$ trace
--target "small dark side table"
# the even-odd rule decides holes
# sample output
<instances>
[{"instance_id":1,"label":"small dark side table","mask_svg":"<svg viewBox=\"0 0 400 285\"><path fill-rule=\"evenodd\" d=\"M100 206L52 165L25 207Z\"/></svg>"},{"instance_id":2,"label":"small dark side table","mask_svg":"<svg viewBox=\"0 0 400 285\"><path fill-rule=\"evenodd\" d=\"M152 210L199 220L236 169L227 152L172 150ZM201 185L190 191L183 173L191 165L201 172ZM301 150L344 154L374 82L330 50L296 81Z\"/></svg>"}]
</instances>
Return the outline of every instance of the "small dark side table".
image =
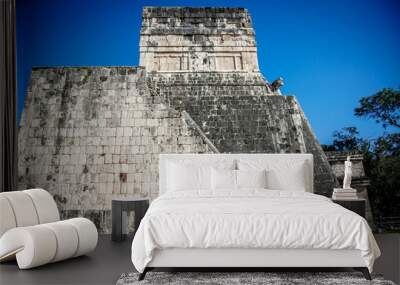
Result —
<instances>
[{"instance_id":1,"label":"small dark side table","mask_svg":"<svg viewBox=\"0 0 400 285\"><path fill-rule=\"evenodd\" d=\"M127 235L127 212L133 211L135 213L134 220L134 228L135 226L134 235L138 228L140 223L146 212L149 206L149 199L145 198L117 198L112 200L112 241L122 241L126 239Z\"/></svg>"},{"instance_id":2,"label":"small dark side table","mask_svg":"<svg viewBox=\"0 0 400 285\"><path fill-rule=\"evenodd\" d=\"M357 198L359 199L349 200L340 200L332 199L333 202L338 204L347 209L352 211L356 213L362 217L365 218L366 214L366 201L365 199Z\"/></svg>"}]
</instances>

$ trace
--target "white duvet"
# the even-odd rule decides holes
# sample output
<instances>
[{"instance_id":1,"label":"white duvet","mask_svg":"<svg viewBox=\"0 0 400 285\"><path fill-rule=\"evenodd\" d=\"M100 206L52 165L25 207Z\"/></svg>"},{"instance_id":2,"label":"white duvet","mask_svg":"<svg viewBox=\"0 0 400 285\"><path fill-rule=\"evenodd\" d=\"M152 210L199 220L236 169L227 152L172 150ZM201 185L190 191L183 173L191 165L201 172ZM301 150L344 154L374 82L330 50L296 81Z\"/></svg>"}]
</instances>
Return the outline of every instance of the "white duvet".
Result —
<instances>
[{"instance_id":1,"label":"white duvet","mask_svg":"<svg viewBox=\"0 0 400 285\"><path fill-rule=\"evenodd\" d=\"M172 192L165 194L154 200L145 216L141 222L132 244L132 261L136 269L141 273L151 260L155 249L176 248L258 248L345 249L359 249L367 267L372 271L374 260L381 254L366 220L354 213L332 202L328 198L314 194L302 192L252 189L247 191L243 190L216 194L199 193L195 191Z\"/></svg>"}]
</instances>

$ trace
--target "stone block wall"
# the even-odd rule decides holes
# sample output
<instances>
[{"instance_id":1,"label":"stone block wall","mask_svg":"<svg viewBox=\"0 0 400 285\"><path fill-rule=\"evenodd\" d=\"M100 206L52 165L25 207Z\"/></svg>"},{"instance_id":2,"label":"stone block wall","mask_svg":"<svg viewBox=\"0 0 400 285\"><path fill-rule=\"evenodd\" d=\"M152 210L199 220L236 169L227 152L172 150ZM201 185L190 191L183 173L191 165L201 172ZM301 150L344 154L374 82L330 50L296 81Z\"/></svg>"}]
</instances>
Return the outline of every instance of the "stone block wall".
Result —
<instances>
[{"instance_id":1,"label":"stone block wall","mask_svg":"<svg viewBox=\"0 0 400 285\"><path fill-rule=\"evenodd\" d=\"M247 10L243 8L215 8L211 7L203 8L177 7L147 7L143 8L140 47L140 66L146 66L148 71L166 72L233 71L259 72L255 36L250 16Z\"/></svg>"},{"instance_id":2,"label":"stone block wall","mask_svg":"<svg viewBox=\"0 0 400 285\"><path fill-rule=\"evenodd\" d=\"M290 96L279 96L280 92L273 92L258 68L257 50L254 30L249 12L242 8L200 8L178 7L145 7L143 13L140 47L140 64L148 70L148 78L155 95L164 98L173 109L187 112L200 127L204 133L220 152L261 153L310 153L314 154L315 192L330 196L337 181L325 156L301 108L295 98Z\"/></svg>"},{"instance_id":3,"label":"stone block wall","mask_svg":"<svg viewBox=\"0 0 400 285\"><path fill-rule=\"evenodd\" d=\"M55 198L63 217L71 217L79 215L87 216L93 220L102 231L109 232L111 200L114 197L133 196L155 198L158 194L158 154L163 153L195 153L212 152L193 127L190 127L177 111L169 107L160 96L154 97L148 88L144 69L133 67L84 67L82 68L37 68L32 71L30 86L28 90L19 133L19 189L38 187L48 190Z\"/></svg>"},{"instance_id":4,"label":"stone block wall","mask_svg":"<svg viewBox=\"0 0 400 285\"><path fill-rule=\"evenodd\" d=\"M157 93L168 102L172 108L182 111L186 110L220 152L231 153L312 153L314 157L315 192L329 196L336 182L336 178L333 173L324 153L313 133L309 123L295 97L291 96L265 96L265 82L261 75L234 73L213 73L169 74L149 73L149 78Z\"/></svg>"},{"instance_id":5,"label":"stone block wall","mask_svg":"<svg viewBox=\"0 0 400 285\"><path fill-rule=\"evenodd\" d=\"M352 163L352 174L353 178L365 178L365 173L363 165L363 154L355 152L333 151L325 152L330 163L333 171L336 177L337 177L342 181L344 177L344 163L349 155Z\"/></svg>"}]
</instances>

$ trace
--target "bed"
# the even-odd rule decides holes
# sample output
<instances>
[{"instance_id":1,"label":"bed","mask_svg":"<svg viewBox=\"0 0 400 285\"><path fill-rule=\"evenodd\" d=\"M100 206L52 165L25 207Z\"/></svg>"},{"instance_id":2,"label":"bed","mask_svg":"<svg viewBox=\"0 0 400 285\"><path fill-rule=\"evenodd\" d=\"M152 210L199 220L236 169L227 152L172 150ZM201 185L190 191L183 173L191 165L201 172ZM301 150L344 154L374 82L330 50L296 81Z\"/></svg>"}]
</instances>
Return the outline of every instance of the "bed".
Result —
<instances>
[{"instance_id":1,"label":"bed","mask_svg":"<svg viewBox=\"0 0 400 285\"><path fill-rule=\"evenodd\" d=\"M211 267L236 268L241 270L245 268L296 267L351 267L362 271L366 278L370 280L374 261L380 254L379 248L365 219L333 202L324 196L313 194L313 158L311 154L161 154L159 162L159 197L152 202L135 235L132 245L132 261L136 269L141 273L138 279L143 279L147 271L156 268Z\"/></svg>"}]
</instances>

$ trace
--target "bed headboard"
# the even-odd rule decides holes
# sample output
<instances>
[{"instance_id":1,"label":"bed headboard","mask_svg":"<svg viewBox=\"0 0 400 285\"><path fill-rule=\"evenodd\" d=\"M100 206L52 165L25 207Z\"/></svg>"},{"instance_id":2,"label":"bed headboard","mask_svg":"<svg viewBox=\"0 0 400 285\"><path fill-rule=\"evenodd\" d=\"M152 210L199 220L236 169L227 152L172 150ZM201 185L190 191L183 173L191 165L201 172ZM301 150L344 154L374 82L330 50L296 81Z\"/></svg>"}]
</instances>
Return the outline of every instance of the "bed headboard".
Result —
<instances>
[{"instance_id":1,"label":"bed headboard","mask_svg":"<svg viewBox=\"0 0 400 285\"><path fill-rule=\"evenodd\" d=\"M307 191L313 193L313 154L160 154L159 159L159 194L162 194L166 192L167 177L168 163L181 160L196 160L200 162L205 161L209 164L216 163L222 160L226 162L230 160L234 163L239 160L244 160L248 161L255 160L259 161L264 160L268 162L278 163L292 161L302 162L303 160L306 168Z\"/></svg>"}]
</instances>

